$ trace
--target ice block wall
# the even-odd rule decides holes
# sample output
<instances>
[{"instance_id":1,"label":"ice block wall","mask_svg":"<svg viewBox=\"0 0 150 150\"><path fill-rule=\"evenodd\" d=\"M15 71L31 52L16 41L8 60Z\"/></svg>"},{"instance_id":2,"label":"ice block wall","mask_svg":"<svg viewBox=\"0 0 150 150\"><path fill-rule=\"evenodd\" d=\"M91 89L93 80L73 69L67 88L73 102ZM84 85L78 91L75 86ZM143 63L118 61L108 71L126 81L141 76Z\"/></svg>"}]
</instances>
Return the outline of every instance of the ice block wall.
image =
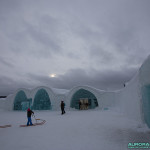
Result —
<instances>
[{"instance_id":1,"label":"ice block wall","mask_svg":"<svg viewBox=\"0 0 150 150\"><path fill-rule=\"evenodd\" d=\"M140 86L142 98L141 100L142 102L142 108L143 118L145 122L148 126L150 129L150 55L145 61L141 67L139 73Z\"/></svg>"}]
</instances>

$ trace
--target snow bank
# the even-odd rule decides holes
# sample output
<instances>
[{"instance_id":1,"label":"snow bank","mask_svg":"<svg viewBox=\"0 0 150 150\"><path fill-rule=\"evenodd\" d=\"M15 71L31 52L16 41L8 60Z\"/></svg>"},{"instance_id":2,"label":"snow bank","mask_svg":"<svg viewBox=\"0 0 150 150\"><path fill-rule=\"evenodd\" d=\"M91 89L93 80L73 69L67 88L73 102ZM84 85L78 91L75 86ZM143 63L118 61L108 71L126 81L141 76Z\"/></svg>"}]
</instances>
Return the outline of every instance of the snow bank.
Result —
<instances>
[{"instance_id":1,"label":"snow bank","mask_svg":"<svg viewBox=\"0 0 150 150\"><path fill-rule=\"evenodd\" d=\"M138 74L125 86L127 87L123 87L125 88L121 90L116 92L115 98L117 102L119 109L120 107L120 112L125 114L130 118L131 118L140 122L142 121L141 110L141 96L139 84L139 78Z\"/></svg>"},{"instance_id":2,"label":"snow bank","mask_svg":"<svg viewBox=\"0 0 150 150\"><path fill-rule=\"evenodd\" d=\"M65 115L61 115L61 111L54 111L50 112L44 111L35 111L35 116L42 119L46 120L46 124L39 126L35 126L23 128L20 128L19 125L27 123L26 116L26 112L0 112L0 125L10 124L13 126L10 128L6 128L4 129L0 128L0 149L3 150L43 150L41 149L48 150L128 150L128 143L133 141L148 142L149 144L150 138L149 133L146 131L138 131L137 122L121 114L116 113L109 111L102 111L96 110L98 111L67 111ZM33 123L35 123L34 117L32 119Z\"/></svg>"},{"instance_id":3,"label":"snow bank","mask_svg":"<svg viewBox=\"0 0 150 150\"><path fill-rule=\"evenodd\" d=\"M150 55L144 62L132 80L127 84L126 83L126 87L118 91L116 91L115 99L117 102L118 107L120 108L120 112L121 112L127 115L128 117L133 119L137 121L145 123L150 127L150 117L149 119L150 113Z\"/></svg>"},{"instance_id":4,"label":"snow bank","mask_svg":"<svg viewBox=\"0 0 150 150\"><path fill-rule=\"evenodd\" d=\"M100 95L101 102L98 104L101 105L100 107L105 110L108 109L110 109L112 107L116 107L115 93L113 92L106 92Z\"/></svg>"}]
</instances>

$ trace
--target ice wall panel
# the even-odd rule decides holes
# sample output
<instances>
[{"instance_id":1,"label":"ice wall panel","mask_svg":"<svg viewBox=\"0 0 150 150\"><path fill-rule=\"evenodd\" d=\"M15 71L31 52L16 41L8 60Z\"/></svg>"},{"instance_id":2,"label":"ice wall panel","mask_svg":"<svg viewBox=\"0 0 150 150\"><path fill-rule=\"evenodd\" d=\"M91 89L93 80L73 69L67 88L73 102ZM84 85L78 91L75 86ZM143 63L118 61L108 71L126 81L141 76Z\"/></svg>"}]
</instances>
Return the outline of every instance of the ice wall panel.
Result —
<instances>
[{"instance_id":1,"label":"ice wall panel","mask_svg":"<svg viewBox=\"0 0 150 150\"><path fill-rule=\"evenodd\" d=\"M142 94L143 100L142 98L143 102L143 105L144 119L149 128L150 128L150 85L148 85L143 87L142 88Z\"/></svg>"},{"instance_id":2,"label":"ice wall panel","mask_svg":"<svg viewBox=\"0 0 150 150\"><path fill-rule=\"evenodd\" d=\"M50 110L51 108L51 104L49 96L45 89L41 89L39 90L38 90L35 96L33 105L33 109L36 110Z\"/></svg>"}]
</instances>

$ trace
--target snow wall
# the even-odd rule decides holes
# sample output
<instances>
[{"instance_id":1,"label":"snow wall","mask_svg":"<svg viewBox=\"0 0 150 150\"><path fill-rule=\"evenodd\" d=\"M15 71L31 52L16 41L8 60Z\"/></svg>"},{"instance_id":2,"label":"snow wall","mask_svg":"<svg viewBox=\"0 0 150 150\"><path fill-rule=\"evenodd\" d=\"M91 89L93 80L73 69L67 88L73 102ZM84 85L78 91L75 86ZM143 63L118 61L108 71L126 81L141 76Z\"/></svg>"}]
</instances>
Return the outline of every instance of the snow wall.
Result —
<instances>
[{"instance_id":1,"label":"snow wall","mask_svg":"<svg viewBox=\"0 0 150 150\"><path fill-rule=\"evenodd\" d=\"M120 112L125 114L130 118L136 120L140 122L142 121L141 110L141 95L140 91L139 78L138 73L124 88L118 91L116 91L115 96L115 98L117 102L118 107L120 110Z\"/></svg>"},{"instance_id":2,"label":"snow wall","mask_svg":"<svg viewBox=\"0 0 150 150\"><path fill-rule=\"evenodd\" d=\"M130 118L142 123L146 123L149 128L150 128L150 55L144 62L137 73L136 74L130 82L128 82L124 88L115 92L115 97L116 103L121 112L125 114Z\"/></svg>"},{"instance_id":3,"label":"snow wall","mask_svg":"<svg viewBox=\"0 0 150 150\"><path fill-rule=\"evenodd\" d=\"M5 98L0 98L0 109L5 109Z\"/></svg>"}]
</instances>

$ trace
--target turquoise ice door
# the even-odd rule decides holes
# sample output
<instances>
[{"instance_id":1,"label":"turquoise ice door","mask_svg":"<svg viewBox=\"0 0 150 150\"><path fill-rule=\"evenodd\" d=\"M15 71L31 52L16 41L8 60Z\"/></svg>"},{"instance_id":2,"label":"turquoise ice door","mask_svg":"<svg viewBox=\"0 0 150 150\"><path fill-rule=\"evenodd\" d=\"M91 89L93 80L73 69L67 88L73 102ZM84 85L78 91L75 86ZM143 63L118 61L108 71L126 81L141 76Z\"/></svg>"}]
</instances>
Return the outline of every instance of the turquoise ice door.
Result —
<instances>
[{"instance_id":1,"label":"turquoise ice door","mask_svg":"<svg viewBox=\"0 0 150 150\"><path fill-rule=\"evenodd\" d=\"M146 85L148 86L144 86L142 89L142 95L143 105L144 119L149 128L150 128L150 85Z\"/></svg>"},{"instance_id":2,"label":"turquoise ice door","mask_svg":"<svg viewBox=\"0 0 150 150\"><path fill-rule=\"evenodd\" d=\"M22 110L26 110L30 107L30 103L26 101L27 102L21 102Z\"/></svg>"},{"instance_id":3,"label":"turquoise ice door","mask_svg":"<svg viewBox=\"0 0 150 150\"><path fill-rule=\"evenodd\" d=\"M27 101L21 102L22 109L23 111L29 109L27 108L31 108L32 100L32 98L28 98L30 99L27 99Z\"/></svg>"}]
</instances>

